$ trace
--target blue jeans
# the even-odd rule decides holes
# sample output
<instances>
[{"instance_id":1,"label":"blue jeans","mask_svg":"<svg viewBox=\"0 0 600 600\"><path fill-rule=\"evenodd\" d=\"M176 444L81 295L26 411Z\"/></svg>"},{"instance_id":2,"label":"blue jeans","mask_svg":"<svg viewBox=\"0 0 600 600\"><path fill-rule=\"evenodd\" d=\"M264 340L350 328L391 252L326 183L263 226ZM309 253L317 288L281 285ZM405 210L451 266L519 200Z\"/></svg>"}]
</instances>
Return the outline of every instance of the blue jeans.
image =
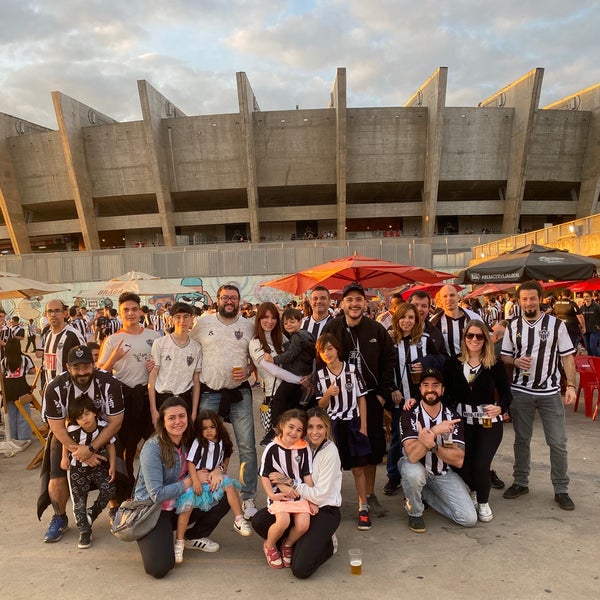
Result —
<instances>
[{"instance_id":1,"label":"blue jeans","mask_svg":"<svg viewBox=\"0 0 600 600\"><path fill-rule=\"evenodd\" d=\"M567 442L564 405L559 393L548 396L539 395L513 390L513 400L511 406L511 414L515 433L514 452L515 461L513 471L514 483L524 487L528 486L530 470L530 447L536 408L541 418L546 442L550 449L551 480L556 494L568 492L569 478L567 472Z\"/></svg>"},{"instance_id":2,"label":"blue jeans","mask_svg":"<svg viewBox=\"0 0 600 600\"><path fill-rule=\"evenodd\" d=\"M15 402L8 400L7 405L8 421L11 438L17 440L31 440L32 431L30 426L17 408ZM31 413L29 403L23 405L24 410L30 415Z\"/></svg>"},{"instance_id":3,"label":"blue jeans","mask_svg":"<svg viewBox=\"0 0 600 600\"><path fill-rule=\"evenodd\" d=\"M390 437L389 446L386 465L388 478L396 481L400 481L400 473L398 469L398 462L402 453L402 445L400 440L399 427L399 423L402 412L402 408L398 407L394 406L390 411L391 416Z\"/></svg>"},{"instance_id":4,"label":"blue jeans","mask_svg":"<svg viewBox=\"0 0 600 600\"><path fill-rule=\"evenodd\" d=\"M402 478L402 485L407 503L407 511L410 516L421 516L424 509L423 500L436 511L458 524L467 527L473 527L477 522L477 514L467 486L456 472L449 470L443 475L434 475L428 472L421 462L411 463L404 455L399 461L398 465Z\"/></svg>"},{"instance_id":5,"label":"blue jeans","mask_svg":"<svg viewBox=\"0 0 600 600\"><path fill-rule=\"evenodd\" d=\"M255 440L252 398L251 390L247 388L241 388L242 400L236 403L231 403L230 410L230 418L233 428L239 453L240 465L245 463L241 494L243 500L252 499L256 497L258 467ZM201 395L199 410L212 410L218 413L221 397L221 392L206 392Z\"/></svg>"},{"instance_id":6,"label":"blue jeans","mask_svg":"<svg viewBox=\"0 0 600 600\"><path fill-rule=\"evenodd\" d=\"M600 357L600 332L586 332L584 335L584 339L587 351L590 356Z\"/></svg>"}]
</instances>

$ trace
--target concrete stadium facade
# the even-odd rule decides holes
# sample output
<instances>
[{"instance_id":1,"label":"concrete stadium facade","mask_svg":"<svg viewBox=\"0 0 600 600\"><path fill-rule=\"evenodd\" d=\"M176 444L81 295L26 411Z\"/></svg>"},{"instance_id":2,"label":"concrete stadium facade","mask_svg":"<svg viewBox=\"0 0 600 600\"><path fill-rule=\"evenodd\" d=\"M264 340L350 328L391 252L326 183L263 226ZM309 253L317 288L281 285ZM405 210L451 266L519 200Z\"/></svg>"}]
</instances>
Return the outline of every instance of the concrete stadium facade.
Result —
<instances>
[{"instance_id":1,"label":"concrete stadium facade","mask_svg":"<svg viewBox=\"0 0 600 600\"><path fill-rule=\"evenodd\" d=\"M446 107L448 70L439 67L402 107L358 108L347 107L346 70L338 68L327 109L262 111L245 72L236 73L239 113L187 117L177 106L144 80L137 82L143 120L122 123L59 92L51 92L59 129L51 130L0 112L0 246L3 252L19 254L67 249L94 250L119 247L168 246L248 240L256 242L336 235L338 240L364 236L433 236L439 233L490 232L508 234L596 214L600 189L600 83L544 108L538 108L544 69L533 70L474 107Z\"/></svg>"}]
</instances>

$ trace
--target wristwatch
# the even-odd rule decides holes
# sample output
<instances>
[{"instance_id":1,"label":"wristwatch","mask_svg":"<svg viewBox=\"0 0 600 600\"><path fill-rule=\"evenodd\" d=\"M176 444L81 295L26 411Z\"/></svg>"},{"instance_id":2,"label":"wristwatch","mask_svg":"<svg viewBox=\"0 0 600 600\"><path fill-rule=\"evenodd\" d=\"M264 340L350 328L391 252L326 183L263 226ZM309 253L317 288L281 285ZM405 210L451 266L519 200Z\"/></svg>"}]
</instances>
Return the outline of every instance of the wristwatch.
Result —
<instances>
[{"instance_id":1,"label":"wristwatch","mask_svg":"<svg viewBox=\"0 0 600 600\"><path fill-rule=\"evenodd\" d=\"M88 445L88 450L93 454L97 453L96 449L94 448L92 444Z\"/></svg>"}]
</instances>

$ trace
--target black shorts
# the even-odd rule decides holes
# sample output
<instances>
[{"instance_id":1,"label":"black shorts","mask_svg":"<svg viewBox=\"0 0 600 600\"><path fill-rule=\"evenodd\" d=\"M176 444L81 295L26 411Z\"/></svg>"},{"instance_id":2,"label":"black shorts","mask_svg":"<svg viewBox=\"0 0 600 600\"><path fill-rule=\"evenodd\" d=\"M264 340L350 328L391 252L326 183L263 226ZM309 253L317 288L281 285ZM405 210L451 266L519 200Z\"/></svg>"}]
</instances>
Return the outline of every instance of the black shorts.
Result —
<instances>
[{"instance_id":1,"label":"black shorts","mask_svg":"<svg viewBox=\"0 0 600 600\"><path fill-rule=\"evenodd\" d=\"M370 392L366 395L367 413L367 433L371 446L371 454L368 461L369 465L376 465L381 463L386 451L386 443L384 427L384 409L377 397L375 392Z\"/></svg>"},{"instance_id":2,"label":"black shorts","mask_svg":"<svg viewBox=\"0 0 600 600\"><path fill-rule=\"evenodd\" d=\"M340 458L341 464L343 470L349 470L356 467L366 466L369 462L371 454L369 439L359 432L360 424L360 418L348 420L344 420L338 419L332 420L332 434L336 444Z\"/></svg>"},{"instance_id":3,"label":"black shorts","mask_svg":"<svg viewBox=\"0 0 600 600\"><path fill-rule=\"evenodd\" d=\"M60 465L62 458L63 445L54 434L51 439L50 448L50 458L49 477L50 479L65 478L67 477L67 471L61 468Z\"/></svg>"}]
</instances>

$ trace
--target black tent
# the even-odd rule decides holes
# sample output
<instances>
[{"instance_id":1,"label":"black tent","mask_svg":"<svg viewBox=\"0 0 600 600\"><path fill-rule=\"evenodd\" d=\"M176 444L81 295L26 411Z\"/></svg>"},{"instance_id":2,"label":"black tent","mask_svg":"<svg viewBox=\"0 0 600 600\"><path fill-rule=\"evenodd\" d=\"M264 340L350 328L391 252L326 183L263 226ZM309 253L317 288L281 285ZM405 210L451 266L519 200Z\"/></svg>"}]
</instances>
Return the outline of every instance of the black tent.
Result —
<instances>
[{"instance_id":1,"label":"black tent","mask_svg":"<svg viewBox=\"0 0 600 600\"><path fill-rule=\"evenodd\" d=\"M457 275L458 283L478 284L491 282L502 283L518 283L532 279L544 281L565 281L584 280L597 276L600 272L600 260L551 247L534 244L529 245L504 253L496 257L460 271Z\"/></svg>"}]
</instances>

